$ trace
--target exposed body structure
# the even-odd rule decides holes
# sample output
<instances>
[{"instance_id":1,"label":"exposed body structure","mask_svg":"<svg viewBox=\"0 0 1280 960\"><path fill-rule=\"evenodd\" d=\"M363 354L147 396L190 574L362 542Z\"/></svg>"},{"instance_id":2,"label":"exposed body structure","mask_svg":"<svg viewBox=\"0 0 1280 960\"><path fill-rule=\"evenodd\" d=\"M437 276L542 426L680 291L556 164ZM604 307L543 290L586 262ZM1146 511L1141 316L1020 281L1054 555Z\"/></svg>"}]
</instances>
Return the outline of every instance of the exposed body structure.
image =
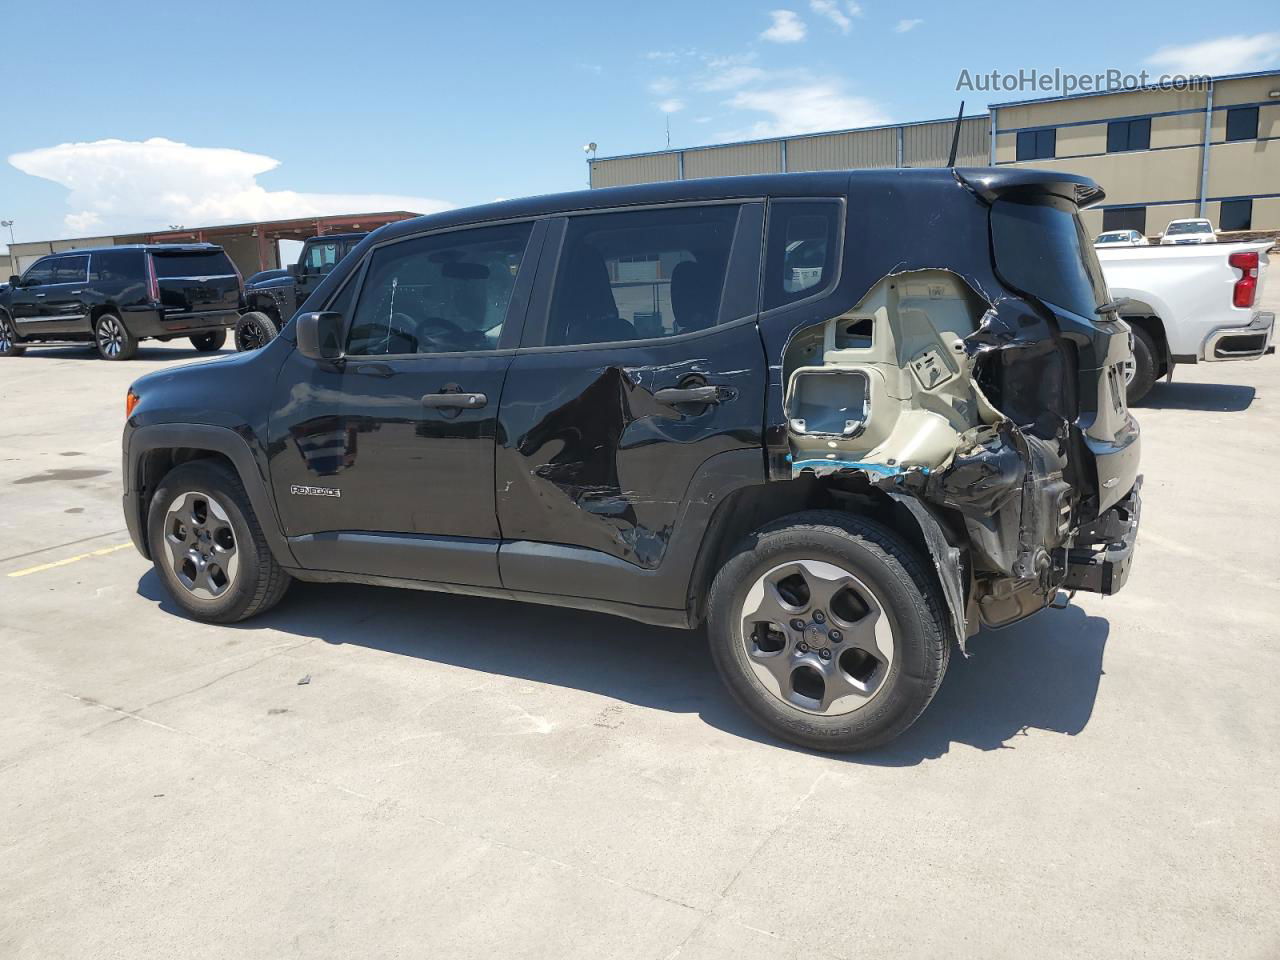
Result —
<instances>
[{"instance_id":1,"label":"exposed body structure","mask_svg":"<svg viewBox=\"0 0 1280 960\"><path fill-rule=\"evenodd\" d=\"M886 742L916 719L940 684L950 650L982 625L1003 626L1046 607L1062 590L1118 591L1128 575L1139 516L1138 430L1122 395L1129 329L1115 315L1076 209L1102 195L1088 179L1033 171L951 169L767 176L657 184L497 204L394 224L372 234L326 279L276 340L257 352L146 377L132 387L125 437L125 515L135 541L187 612L207 620L238 621L276 603L291 578L384 584L581 607L680 628L705 624L718 667L734 695L755 718L781 736L818 749L859 749Z\"/></svg>"}]
</instances>

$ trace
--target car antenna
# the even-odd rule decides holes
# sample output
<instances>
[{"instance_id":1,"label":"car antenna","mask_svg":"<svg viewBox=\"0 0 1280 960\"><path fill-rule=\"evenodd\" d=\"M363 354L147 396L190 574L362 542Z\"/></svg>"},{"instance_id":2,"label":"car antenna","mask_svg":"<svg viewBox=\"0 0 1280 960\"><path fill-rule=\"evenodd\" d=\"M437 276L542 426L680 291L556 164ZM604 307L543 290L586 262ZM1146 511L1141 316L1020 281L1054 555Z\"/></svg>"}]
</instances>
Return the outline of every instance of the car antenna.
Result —
<instances>
[{"instance_id":1,"label":"car antenna","mask_svg":"<svg viewBox=\"0 0 1280 960\"><path fill-rule=\"evenodd\" d=\"M956 162L958 150L964 107L964 102L962 99L955 124L950 151L947 164L948 168L953 168Z\"/></svg>"}]
</instances>

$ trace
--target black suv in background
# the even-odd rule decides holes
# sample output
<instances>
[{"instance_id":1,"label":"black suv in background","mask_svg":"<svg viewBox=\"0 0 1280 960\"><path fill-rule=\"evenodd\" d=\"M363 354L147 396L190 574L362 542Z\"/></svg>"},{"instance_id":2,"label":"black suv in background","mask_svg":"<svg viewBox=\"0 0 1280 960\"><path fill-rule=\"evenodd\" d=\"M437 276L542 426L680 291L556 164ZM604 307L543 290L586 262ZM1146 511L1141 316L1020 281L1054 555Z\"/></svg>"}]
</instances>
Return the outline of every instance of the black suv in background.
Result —
<instances>
[{"instance_id":1,"label":"black suv in background","mask_svg":"<svg viewBox=\"0 0 1280 960\"><path fill-rule=\"evenodd\" d=\"M368 233L359 232L316 236L305 241L297 262L283 269L267 270L252 275L245 282L245 296L247 311L236 325L235 342L238 351L259 349L276 336L283 325L319 284Z\"/></svg>"},{"instance_id":2,"label":"black suv in background","mask_svg":"<svg viewBox=\"0 0 1280 960\"><path fill-rule=\"evenodd\" d=\"M206 244L155 244L82 249L43 256L0 292L0 356L16 356L33 343L94 342L101 357L108 360L132 359L141 340L189 337L197 350L210 353L223 347L228 327L235 326L243 299L241 277L222 247Z\"/></svg>"},{"instance_id":3,"label":"black suv in background","mask_svg":"<svg viewBox=\"0 0 1280 960\"><path fill-rule=\"evenodd\" d=\"M129 388L123 443L124 515L133 540L175 602L193 618L229 624L271 608L293 580L370 583L578 607L684 629L705 624L714 659L733 696L770 731L805 746L838 751L876 746L906 729L934 697L952 650L982 626L1004 626L1046 608L1064 591L1117 592L1129 574L1139 514L1139 429L1125 406L1122 372L1132 353L1077 210L1103 197L1094 182L1068 173L1004 168L807 173L680 181L511 201L398 222L373 232L327 276L277 338L260 350L148 375Z\"/></svg>"}]
</instances>

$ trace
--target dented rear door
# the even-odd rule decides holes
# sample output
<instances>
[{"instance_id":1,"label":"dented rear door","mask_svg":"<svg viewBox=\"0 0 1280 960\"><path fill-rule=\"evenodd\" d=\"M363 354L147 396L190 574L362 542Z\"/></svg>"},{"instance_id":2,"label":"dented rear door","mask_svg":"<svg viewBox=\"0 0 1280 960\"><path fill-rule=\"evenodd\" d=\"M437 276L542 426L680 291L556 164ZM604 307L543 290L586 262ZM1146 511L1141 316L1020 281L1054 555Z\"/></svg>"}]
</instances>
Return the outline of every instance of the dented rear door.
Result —
<instances>
[{"instance_id":1,"label":"dented rear door","mask_svg":"<svg viewBox=\"0 0 1280 960\"><path fill-rule=\"evenodd\" d=\"M523 344L508 373L500 408L496 476L498 514L503 540L499 559L503 585L514 590L621 599L645 606L682 606L686 579L660 573L691 559L673 546L683 527L701 526L689 513L708 505L697 479L726 453L751 482L763 481L762 427L767 368L755 317L764 203L733 201L584 214L559 220L543 260Z\"/></svg>"}]
</instances>

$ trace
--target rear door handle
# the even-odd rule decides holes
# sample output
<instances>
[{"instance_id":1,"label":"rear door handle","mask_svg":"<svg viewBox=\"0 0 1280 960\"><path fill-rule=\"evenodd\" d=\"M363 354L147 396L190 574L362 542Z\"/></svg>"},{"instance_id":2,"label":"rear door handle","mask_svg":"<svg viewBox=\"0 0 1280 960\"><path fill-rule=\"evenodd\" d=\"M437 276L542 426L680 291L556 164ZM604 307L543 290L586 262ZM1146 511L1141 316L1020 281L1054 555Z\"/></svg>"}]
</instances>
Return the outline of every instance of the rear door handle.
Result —
<instances>
[{"instance_id":1,"label":"rear door handle","mask_svg":"<svg viewBox=\"0 0 1280 960\"><path fill-rule=\"evenodd\" d=\"M423 395L422 400L423 405L429 408L465 409L479 409L487 406L487 396L482 393L448 392Z\"/></svg>"},{"instance_id":2,"label":"rear door handle","mask_svg":"<svg viewBox=\"0 0 1280 960\"><path fill-rule=\"evenodd\" d=\"M731 398L731 392L726 388L715 385L701 385L692 387L674 388L666 388L656 391L653 395L658 402L671 405L688 404L710 404L719 403L723 400Z\"/></svg>"}]
</instances>

